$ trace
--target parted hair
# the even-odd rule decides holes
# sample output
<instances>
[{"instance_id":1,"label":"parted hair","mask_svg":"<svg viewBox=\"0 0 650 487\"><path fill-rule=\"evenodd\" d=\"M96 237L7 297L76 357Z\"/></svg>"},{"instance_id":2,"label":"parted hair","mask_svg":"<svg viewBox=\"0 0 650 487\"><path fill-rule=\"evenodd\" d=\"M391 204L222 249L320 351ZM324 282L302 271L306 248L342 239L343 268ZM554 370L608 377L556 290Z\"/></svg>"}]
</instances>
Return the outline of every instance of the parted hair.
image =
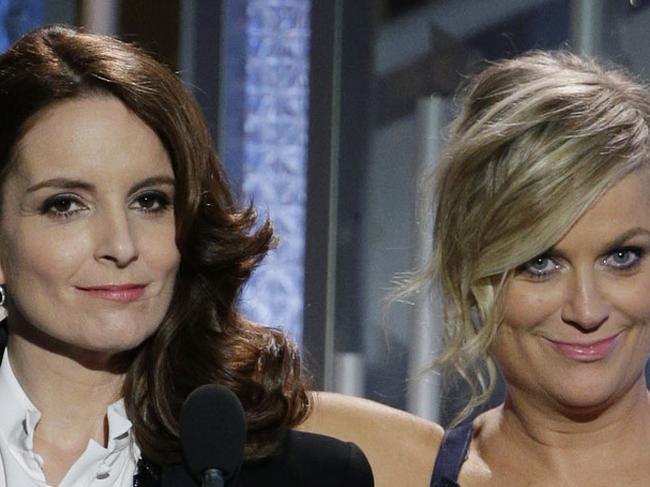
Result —
<instances>
[{"instance_id":1,"label":"parted hair","mask_svg":"<svg viewBox=\"0 0 650 487\"><path fill-rule=\"evenodd\" d=\"M434 215L433 255L426 268L411 280L411 289L428 284L443 297L444 344L436 364L460 375L471 387L471 398L456 418L456 423L470 414L473 409L487 400L495 385L496 367L489 351L503 317L500 298L512 275L525 263L552 247L600 196L624 176L650 163L650 94L647 88L620 68L605 68L593 61L565 52L531 52L515 58L494 63L470 79L460 93L458 114L449 127L446 146L427 186Z\"/></svg>"},{"instance_id":2,"label":"parted hair","mask_svg":"<svg viewBox=\"0 0 650 487\"><path fill-rule=\"evenodd\" d=\"M185 398L194 388L207 383L221 383L235 392L243 404L247 425L246 459L264 457L272 450L278 433L301 422L309 412L310 402L302 380L299 357L294 344L279 330L258 326L246 320L238 311L237 303L242 287L255 267L275 242L269 221L258 223L252 206L240 207L232 196L222 166L215 153L209 133L197 103L171 71L139 48L110 37L92 34L64 26L51 26L38 29L24 36L0 57L0 180L18 159L16 152L21 138L45 107L60 101L89 96L115 96L157 133L170 155L176 182L175 199L176 243L181 255L181 262L170 306L156 333L140 346L129 365L123 390L128 415L133 424L137 443L146 458L159 463L174 463L180 461L179 430L179 412Z\"/></svg>"}]
</instances>

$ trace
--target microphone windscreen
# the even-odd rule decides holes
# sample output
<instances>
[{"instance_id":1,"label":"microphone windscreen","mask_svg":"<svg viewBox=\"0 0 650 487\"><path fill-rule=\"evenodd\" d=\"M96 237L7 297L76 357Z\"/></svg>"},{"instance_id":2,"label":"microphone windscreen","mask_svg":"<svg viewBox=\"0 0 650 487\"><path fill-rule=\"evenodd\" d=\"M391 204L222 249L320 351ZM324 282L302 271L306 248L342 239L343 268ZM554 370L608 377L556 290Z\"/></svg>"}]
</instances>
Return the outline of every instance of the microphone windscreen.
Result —
<instances>
[{"instance_id":1,"label":"microphone windscreen","mask_svg":"<svg viewBox=\"0 0 650 487\"><path fill-rule=\"evenodd\" d=\"M226 481L236 473L243 461L243 453L246 436L246 428L243 407L234 393L224 386L213 384L199 386L187 398L182 408L180 419L180 436L182 449L187 466L193 475L200 479L205 470L215 468L221 471Z\"/></svg>"}]
</instances>

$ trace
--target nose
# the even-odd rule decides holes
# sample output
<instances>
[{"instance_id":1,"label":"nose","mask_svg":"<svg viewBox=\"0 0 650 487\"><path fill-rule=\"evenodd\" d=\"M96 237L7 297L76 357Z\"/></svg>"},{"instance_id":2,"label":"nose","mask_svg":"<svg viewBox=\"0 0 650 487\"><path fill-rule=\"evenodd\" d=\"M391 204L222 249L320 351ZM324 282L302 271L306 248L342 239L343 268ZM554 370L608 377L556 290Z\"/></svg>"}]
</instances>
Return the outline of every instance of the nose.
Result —
<instances>
[{"instance_id":1,"label":"nose","mask_svg":"<svg viewBox=\"0 0 650 487\"><path fill-rule=\"evenodd\" d=\"M96 222L98 238L96 243L95 258L100 261L112 263L122 269L139 258L139 251L136 238L133 231L128 215L123 209L116 209L105 212Z\"/></svg>"},{"instance_id":2,"label":"nose","mask_svg":"<svg viewBox=\"0 0 650 487\"><path fill-rule=\"evenodd\" d=\"M593 269L589 269L581 272L575 272L571 284L567 290L566 300L562 309L562 318L564 322L573 326L586 333L597 330L609 317L610 310L610 306L607 300L600 291L598 284L595 278Z\"/></svg>"}]
</instances>

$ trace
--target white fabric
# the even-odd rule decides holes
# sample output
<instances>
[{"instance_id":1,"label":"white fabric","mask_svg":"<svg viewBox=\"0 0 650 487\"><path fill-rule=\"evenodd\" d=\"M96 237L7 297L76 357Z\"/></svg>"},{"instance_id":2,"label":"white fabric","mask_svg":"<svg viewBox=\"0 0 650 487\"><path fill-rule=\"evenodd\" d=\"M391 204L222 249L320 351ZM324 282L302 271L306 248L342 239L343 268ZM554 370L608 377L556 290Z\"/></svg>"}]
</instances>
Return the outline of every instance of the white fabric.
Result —
<instances>
[{"instance_id":1,"label":"white fabric","mask_svg":"<svg viewBox=\"0 0 650 487\"><path fill-rule=\"evenodd\" d=\"M13 372L9 358L9 350L6 348L0 367L0 487L52 487L46 482L43 471L43 459L32 451L34 432L41 415L22 389ZM72 466L57 487L132 487L137 463L140 453L133 440L132 425L126 416L123 400L119 400L108 407L107 411L109 440L106 448L91 439L82 455Z\"/></svg>"}]
</instances>

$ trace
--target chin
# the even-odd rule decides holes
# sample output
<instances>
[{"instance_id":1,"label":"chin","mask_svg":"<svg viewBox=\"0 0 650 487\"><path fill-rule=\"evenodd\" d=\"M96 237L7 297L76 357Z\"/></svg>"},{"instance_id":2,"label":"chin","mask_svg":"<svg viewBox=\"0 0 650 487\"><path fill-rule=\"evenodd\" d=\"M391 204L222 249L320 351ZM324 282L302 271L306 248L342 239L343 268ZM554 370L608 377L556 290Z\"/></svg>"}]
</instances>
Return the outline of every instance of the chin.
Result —
<instances>
[{"instance_id":1,"label":"chin","mask_svg":"<svg viewBox=\"0 0 650 487\"><path fill-rule=\"evenodd\" d=\"M150 337L156 332L159 326L159 322L155 322L149 326L143 326L140 321L138 324L126 324L123 326L113 326L94 329L98 332L90 335L85 335L80 341L79 345L87 350L106 353L118 353L127 352L135 349L139 347Z\"/></svg>"},{"instance_id":2,"label":"chin","mask_svg":"<svg viewBox=\"0 0 650 487\"><path fill-rule=\"evenodd\" d=\"M84 341L74 348L77 348L88 351L90 353L96 353L102 355L114 355L132 351L140 347L151 335L148 335L143 337L123 337L118 339L112 340L106 338L99 340Z\"/></svg>"},{"instance_id":3,"label":"chin","mask_svg":"<svg viewBox=\"0 0 650 487\"><path fill-rule=\"evenodd\" d=\"M86 323L82 326L70 326L69 330L51 329L44 327L32 326L24 327L21 334L30 341L41 348L59 354L77 358L83 357L85 361L92 361L93 356L100 360L115 355L119 355L137 349L151 336L156 332L160 324L160 320L142 319L114 320L78 320L77 323Z\"/></svg>"},{"instance_id":4,"label":"chin","mask_svg":"<svg viewBox=\"0 0 650 487\"><path fill-rule=\"evenodd\" d=\"M571 381L565 381L563 389L556 391L555 398L563 414L577 421L589 421L597 417L630 392L635 382L620 378L616 380L601 377L591 381L585 381L578 383Z\"/></svg>"},{"instance_id":5,"label":"chin","mask_svg":"<svg viewBox=\"0 0 650 487\"><path fill-rule=\"evenodd\" d=\"M48 310L43 307L29 308L23 315L18 307L11 309L9 315L9 327L14 334L20 335L27 341L44 350L63 355L90 360L95 356L100 359L134 350L155 333L163 320L167 303L163 302L156 306L148 306L144 308L91 310L67 307L64 309L56 308Z\"/></svg>"},{"instance_id":6,"label":"chin","mask_svg":"<svg viewBox=\"0 0 650 487\"><path fill-rule=\"evenodd\" d=\"M125 373L140 348L153 333L145 335L131 336L126 335L110 337L105 335L100 337L94 336L86 336L64 341L60 341L49 350L53 352L67 357L89 369L98 370L110 370L114 372Z\"/></svg>"}]
</instances>

